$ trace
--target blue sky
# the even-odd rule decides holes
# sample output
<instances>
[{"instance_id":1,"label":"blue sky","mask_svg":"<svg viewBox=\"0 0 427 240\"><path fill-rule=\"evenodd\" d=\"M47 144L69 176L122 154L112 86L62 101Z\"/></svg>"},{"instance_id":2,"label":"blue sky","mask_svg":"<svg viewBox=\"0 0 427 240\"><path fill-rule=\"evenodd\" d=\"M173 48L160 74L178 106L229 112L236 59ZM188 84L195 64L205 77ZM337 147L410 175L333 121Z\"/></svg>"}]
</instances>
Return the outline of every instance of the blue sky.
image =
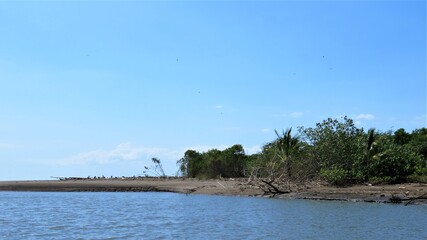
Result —
<instances>
[{"instance_id":1,"label":"blue sky","mask_svg":"<svg viewBox=\"0 0 427 240\"><path fill-rule=\"evenodd\" d=\"M274 130L300 126L310 127L328 117L336 118L346 115L355 120L359 127L389 131L402 127L409 131L426 126L426 1L146 1L72 1L68 2L50 1L0 1L0 180L23 179L48 179L52 176L130 176L140 174L153 156L160 158L167 173L173 175L177 170L175 163L188 148L202 151L212 148L222 148L241 143L249 154L275 138Z\"/></svg>"}]
</instances>

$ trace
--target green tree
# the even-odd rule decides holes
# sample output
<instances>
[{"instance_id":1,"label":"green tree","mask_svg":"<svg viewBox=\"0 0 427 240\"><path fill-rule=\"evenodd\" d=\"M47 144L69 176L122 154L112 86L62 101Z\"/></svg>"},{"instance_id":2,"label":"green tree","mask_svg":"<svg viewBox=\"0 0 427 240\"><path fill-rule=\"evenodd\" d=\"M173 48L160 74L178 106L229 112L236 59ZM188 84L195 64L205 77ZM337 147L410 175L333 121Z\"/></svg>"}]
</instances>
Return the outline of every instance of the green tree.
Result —
<instances>
[{"instance_id":1,"label":"green tree","mask_svg":"<svg viewBox=\"0 0 427 240\"><path fill-rule=\"evenodd\" d=\"M247 174L245 175L255 177L273 179L279 181L291 179L292 180L301 180L314 177L316 174L316 164L312 164L310 153L311 146L304 142L300 141L299 136L293 136L291 128L281 132L275 131L276 135L276 139L275 140L264 145L261 152L247 157L248 161L246 170Z\"/></svg>"},{"instance_id":2,"label":"green tree","mask_svg":"<svg viewBox=\"0 0 427 240\"><path fill-rule=\"evenodd\" d=\"M226 177L242 177L243 175L245 165L246 157L244 149L242 145L236 144L231 147L226 149L221 152L221 157L222 167L221 176Z\"/></svg>"},{"instance_id":3,"label":"green tree","mask_svg":"<svg viewBox=\"0 0 427 240\"><path fill-rule=\"evenodd\" d=\"M411 141L408 143L414 151L421 155L423 159L422 160L416 167L415 173L412 177L413 181L423 182L427 183L427 128L423 128L419 129L415 129L411 134Z\"/></svg>"},{"instance_id":4,"label":"green tree","mask_svg":"<svg viewBox=\"0 0 427 240\"><path fill-rule=\"evenodd\" d=\"M364 180L367 181L369 180L369 170L372 159L375 153L375 148L377 136L377 133L376 133L374 128L372 128L368 130L367 136L366 147L365 158L365 162L364 166L361 166L363 170L362 171L364 172L365 178Z\"/></svg>"},{"instance_id":5,"label":"green tree","mask_svg":"<svg viewBox=\"0 0 427 240\"><path fill-rule=\"evenodd\" d=\"M400 145L404 145L409 143L411 139L411 134L407 133L402 127L394 132L394 143Z\"/></svg>"},{"instance_id":6,"label":"green tree","mask_svg":"<svg viewBox=\"0 0 427 240\"><path fill-rule=\"evenodd\" d=\"M274 142L271 142L264 145L261 152L247 157L248 161L246 163L246 168L245 172L246 172L245 176L251 177L262 178L273 176L275 176L278 169L278 166L276 156L274 149Z\"/></svg>"},{"instance_id":7,"label":"green tree","mask_svg":"<svg viewBox=\"0 0 427 240\"><path fill-rule=\"evenodd\" d=\"M202 153L192 150L186 151L183 158L177 161L183 176L200 178L231 177L249 176L268 180L268 184L283 184L289 179L295 181L303 180L321 176L332 184L343 185L365 181L384 182L399 182L411 180L424 182L427 178L427 128L416 129L410 134L401 128L394 132L379 133L374 129L369 129L366 134L362 128L357 128L351 118L343 117L341 120L329 118L319 123L313 128L299 127L299 135L293 137L291 128L281 132L275 131L277 139L264 145L262 152L249 156L245 154L242 145L236 144L222 151L215 149Z\"/></svg>"},{"instance_id":8,"label":"green tree","mask_svg":"<svg viewBox=\"0 0 427 240\"><path fill-rule=\"evenodd\" d=\"M211 149L202 155L204 165L203 163L202 174L201 173L199 177L206 178L215 178L221 176L223 170L222 161L222 155L220 150L216 149Z\"/></svg>"},{"instance_id":9,"label":"green tree","mask_svg":"<svg viewBox=\"0 0 427 240\"><path fill-rule=\"evenodd\" d=\"M276 154L277 158L279 159L281 163L280 165L284 165L284 172L287 176L289 178L293 177L292 176L292 168L293 162L295 158L295 155L298 154L299 148L299 137L297 136L292 136L291 131L292 133L292 128L290 128L285 131L284 132L283 130L281 135L275 130L277 137L276 141L274 143L274 147Z\"/></svg>"},{"instance_id":10,"label":"green tree","mask_svg":"<svg viewBox=\"0 0 427 240\"><path fill-rule=\"evenodd\" d=\"M201 173L203 166L203 162L202 155L198 152L194 150L187 150L184 155L184 157L180 159L177 163L179 166L180 171L183 176L188 177L192 177L192 178L196 177Z\"/></svg>"},{"instance_id":11,"label":"green tree","mask_svg":"<svg viewBox=\"0 0 427 240\"><path fill-rule=\"evenodd\" d=\"M246 156L242 145L233 145L233 146L222 151L216 149L212 149L204 153L200 153L193 150L188 150L185 152L184 157L177 161L182 175L187 177L208 178L214 178L219 176L226 177L240 177L244 176L244 170L246 163L247 156Z\"/></svg>"},{"instance_id":12,"label":"green tree","mask_svg":"<svg viewBox=\"0 0 427 240\"><path fill-rule=\"evenodd\" d=\"M415 151L423 156L425 161L427 161L427 128L422 128L418 129L415 129L411 134L411 139L408 144L411 145L411 146Z\"/></svg>"},{"instance_id":13,"label":"green tree","mask_svg":"<svg viewBox=\"0 0 427 240\"><path fill-rule=\"evenodd\" d=\"M403 182L407 181L407 177L415 172L417 167L422 163L422 157L417 153L408 145L402 145L396 144L387 137L381 137L378 146L377 152L372 158L369 170L369 174L371 177L371 181L377 182L392 183L396 183Z\"/></svg>"},{"instance_id":14,"label":"green tree","mask_svg":"<svg viewBox=\"0 0 427 240\"><path fill-rule=\"evenodd\" d=\"M355 166L364 162L365 156L365 141L363 140L365 135L362 129L357 128L354 124L353 120L347 117L343 117L341 121L329 118L320 123L316 123L316 128L300 128L301 135L312 147L312 152L314 160L319 162L320 168L320 175L327 180L336 184L346 184L363 180L364 174L360 168L354 168Z\"/></svg>"}]
</instances>

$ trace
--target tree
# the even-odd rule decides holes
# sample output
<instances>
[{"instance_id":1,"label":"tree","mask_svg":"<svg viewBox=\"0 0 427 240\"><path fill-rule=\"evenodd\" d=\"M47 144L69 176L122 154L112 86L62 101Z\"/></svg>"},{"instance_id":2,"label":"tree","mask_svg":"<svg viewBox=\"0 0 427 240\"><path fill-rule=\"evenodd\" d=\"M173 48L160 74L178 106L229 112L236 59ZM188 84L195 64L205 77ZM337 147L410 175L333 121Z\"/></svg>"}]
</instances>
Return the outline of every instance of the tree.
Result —
<instances>
[{"instance_id":1,"label":"tree","mask_svg":"<svg viewBox=\"0 0 427 240\"><path fill-rule=\"evenodd\" d=\"M246 163L246 157L245 152L242 145L236 144L231 147L226 149L221 152L221 156L222 168L221 175L224 177L243 177L244 168Z\"/></svg>"},{"instance_id":2,"label":"tree","mask_svg":"<svg viewBox=\"0 0 427 240\"><path fill-rule=\"evenodd\" d=\"M243 175L246 162L246 156L243 147L240 145L233 145L233 146L222 151L216 149L212 149L204 153L200 153L193 150L187 150L184 155L184 157L177 161L182 175L187 177L208 178L214 178L219 176L226 177L242 177Z\"/></svg>"},{"instance_id":3,"label":"tree","mask_svg":"<svg viewBox=\"0 0 427 240\"><path fill-rule=\"evenodd\" d=\"M194 150L187 150L184 155L184 157L177 161L177 164L179 164L179 168L181 172L182 175L186 177L191 177L193 178L199 175L199 174L202 170L203 165L202 161L202 157L201 154Z\"/></svg>"},{"instance_id":4,"label":"tree","mask_svg":"<svg viewBox=\"0 0 427 240\"><path fill-rule=\"evenodd\" d=\"M223 168L221 151L217 149L211 149L202 155L203 161L203 167L202 169L203 173L201 176L205 178L215 178L221 176Z\"/></svg>"},{"instance_id":5,"label":"tree","mask_svg":"<svg viewBox=\"0 0 427 240\"><path fill-rule=\"evenodd\" d=\"M414 151L421 155L423 159L422 160L416 167L415 173L413 177L412 175L412 180L427 183L427 128L423 128L419 129L415 129L411 134L411 141L408 143Z\"/></svg>"},{"instance_id":6,"label":"tree","mask_svg":"<svg viewBox=\"0 0 427 240\"><path fill-rule=\"evenodd\" d=\"M421 128L419 129L415 129L411 134L411 139L408 144L417 152L422 155L423 155L425 161L427 161L427 128Z\"/></svg>"},{"instance_id":7,"label":"tree","mask_svg":"<svg viewBox=\"0 0 427 240\"><path fill-rule=\"evenodd\" d=\"M320 175L329 181L339 185L362 180L363 178L363 172L358 168L353 168L355 164L359 164L364 162L364 134L363 129L357 128L352 120L345 116L341 121L329 118L320 123L316 123L316 128L300 128L301 135L312 147L312 151L314 160L319 162L320 168Z\"/></svg>"},{"instance_id":8,"label":"tree","mask_svg":"<svg viewBox=\"0 0 427 240\"><path fill-rule=\"evenodd\" d=\"M407 133L402 127L394 132L394 143L400 145L404 145L409 143L411 139L411 134Z\"/></svg>"},{"instance_id":9,"label":"tree","mask_svg":"<svg viewBox=\"0 0 427 240\"><path fill-rule=\"evenodd\" d=\"M202 153L192 150L186 151L184 157L177 161L183 176L202 178L229 177L249 177L248 182L257 182L258 186L270 193L285 192L283 186L289 185L288 179L294 182L321 177L334 185L346 185L365 181L388 182L417 181L422 182L427 181L427 128L416 129L410 134L403 129L398 129L394 133L390 131L385 133L378 132L374 129L370 129L365 133L363 129L356 127L353 121L347 117L339 119L333 119L329 118L319 123L313 128L299 127L299 134L293 137L291 128L281 132L275 131L277 139L264 145L260 153L248 156L241 145L237 144L222 151L215 149Z\"/></svg>"},{"instance_id":10,"label":"tree","mask_svg":"<svg viewBox=\"0 0 427 240\"><path fill-rule=\"evenodd\" d=\"M396 144L388 138L382 138L380 143L378 145L378 149L376 154L372 158L369 170L369 175L371 176L371 180L379 182L392 183L406 182L408 176L414 173L416 169L422 162L422 157L417 153L408 145L402 145Z\"/></svg>"},{"instance_id":11,"label":"tree","mask_svg":"<svg viewBox=\"0 0 427 240\"><path fill-rule=\"evenodd\" d=\"M294 155L298 153L299 137L297 136L292 136L291 131L292 133L292 128L290 128L285 131L282 131L282 135L281 135L275 130L277 137L276 141L274 143L274 147L276 154L278 158L281 162L281 165L284 165L284 171L288 178L292 178L292 171L291 167L294 159Z\"/></svg>"},{"instance_id":12,"label":"tree","mask_svg":"<svg viewBox=\"0 0 427 240\"><path fill-rule=\"evenodd\" d=\"M369 179L369 170L372 158L375 153L374 148L376 144L376 141L377 135L374 128L368 129L366 146L365 159L365 167L363 171L365 176L365 181L368 181Z\"/></svg>"},{"instance_id":13,"label":"tree","mask_svg":"<svg viewBox=\"0 0 427 240\"><path fill-rule=\"evenodd\" d=\"M153 174L156 176L161 177L166 177L166 175L163 169L160 159L156 158L152 158L152 162L154 163L154 166L147 167L147 166L144 167L145 169L143 173L147 176L149 176Z\"/></svg>"}]
</instances>

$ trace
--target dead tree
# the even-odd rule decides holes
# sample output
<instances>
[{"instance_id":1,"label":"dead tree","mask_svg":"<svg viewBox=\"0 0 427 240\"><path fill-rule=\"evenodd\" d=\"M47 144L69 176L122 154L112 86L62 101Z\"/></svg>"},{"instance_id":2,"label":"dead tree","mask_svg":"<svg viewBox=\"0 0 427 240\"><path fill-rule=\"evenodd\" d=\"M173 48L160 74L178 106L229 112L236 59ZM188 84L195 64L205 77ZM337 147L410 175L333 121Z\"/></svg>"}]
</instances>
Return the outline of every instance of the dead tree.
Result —
<instances>
[{"instance_id":1,"label":"dead tree","mask_svg":"<svg viewBox=\"0 0 427 240\"><path fill-rule=\"evenodd\" d=\"M409 200L406 204L405 202L405 206L406 206L417 200L426 200L427 198L427 193L423 194L417 197L407 199Z\"/></svg>"},{"instance_id":2,"label":"dead tree","mask_svg":"<svg viewBox=\"0 0 427 240\"><path fill-rule=\"evenodd\" d=\"M272 197L274 197L278 194L287 194L292 192L289 186L289 190L285 191L279 189L277 185L276 187L274 184L274 179L273 179L269 181L263 180L260 181L263 182L265 184L264 187L259 187L264 191L264 195L267 195L272 194Z\"/></svg>"}]
</instances>

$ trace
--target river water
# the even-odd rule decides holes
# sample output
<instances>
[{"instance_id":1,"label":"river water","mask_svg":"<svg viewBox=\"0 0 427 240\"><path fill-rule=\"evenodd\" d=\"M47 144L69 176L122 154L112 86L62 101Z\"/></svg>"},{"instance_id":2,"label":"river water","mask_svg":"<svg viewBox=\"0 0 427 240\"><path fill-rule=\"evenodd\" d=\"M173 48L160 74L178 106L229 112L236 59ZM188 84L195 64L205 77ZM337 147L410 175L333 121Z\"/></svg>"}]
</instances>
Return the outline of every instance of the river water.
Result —
<instances>
[{"instance_id":1,"label":"river water","mask_svg":"<svg viewBox=\"0 0 427 240\"><path fill-rule=\"evenodd\" d=\"M235 197L162 193L83 193L57 192L53 193L37 192L0 192L0 239L427 239L427 205L414 205L408 206L384 204L329 201L272 199L249 197Z\"/></svg>"}]
</instances>

